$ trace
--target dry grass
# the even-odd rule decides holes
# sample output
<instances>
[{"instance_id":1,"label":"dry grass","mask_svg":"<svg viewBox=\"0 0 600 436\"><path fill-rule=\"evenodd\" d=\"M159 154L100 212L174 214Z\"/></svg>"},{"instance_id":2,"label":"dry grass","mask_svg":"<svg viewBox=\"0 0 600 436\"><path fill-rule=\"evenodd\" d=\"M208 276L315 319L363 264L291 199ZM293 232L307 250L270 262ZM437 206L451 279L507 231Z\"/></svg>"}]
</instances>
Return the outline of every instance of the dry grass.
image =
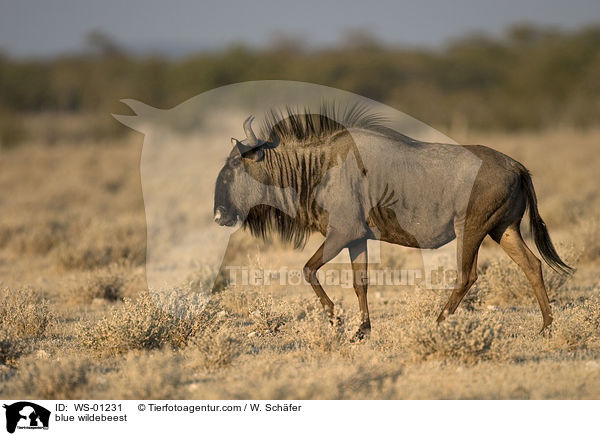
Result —
<instances>
[{"instance_id":1,"label":"dry grass","mask_svg":"<svg viewBox=\"0 0 600 436\"><path fill-rule=\"evenodd\" d=\"M587 350L594 350L600 347L600 305L600 300L597 295L576 305L572 304L568 305L562 310L558 312L558 318L553 332L554 338L558 343L563 345L568 351Z\"/></svg>"},{"instance_id":2,"label":"dry grass","mask_svg":"<svg viewBox=\"0 0 600 436\"><path fill-rule=\"evenodd\" d=\"M145 260L145 235L140 229L144 230L144 222L125 219L121 222L83 223L75 226L71 231L73 236L64 240L57 246L55 255L57 264L64 269L74 269L87 270L110 265L114 263L129 263L133 265L142 265Z\"/></svg>"},{"instance_id":3,"label":"dry grass","mask_svg":"<svg viewBox=\"0 0 600 436\"><path fill-rule=\"evenodd\" d=\"M207 331L199 337L194 339L191 344L187 354L189 367L193 370L204 370L208 371L217 370L231 365L234 359L239 353L242 342L234 337L233 332L226 329L215 331Z\"/></svg>"},{"instance_id":4,"label":"dry grass","mask_svg":"<svg viewBox=\"0 0 600 436\"><path fill-rule=\"evenodd\" d=\"M68 300L70 304L90 304L122 302L126 298L132 298L136 297L138 292L145 287L142 275L143 271L138 274L130 268L113 264L106 267L90 270L76 275L70 285L70 294Z\"/></svg>"},{"instance_id":5,"label":"dry grass","mask_svg":"<svg viewBox=\"0 0 600 436\"><path fill-rule=\"evenodd\" d=\"M0 290L0 298L2 302L0 306L0 364L12 366L16 364L16 360L22 355L32 350L35 345L45 334L52 319L47 302L37 293L32 290L25 290L19 289L13 290L4 288Z\"/></svg>"},{"instance_id":6,"label":"dry grass","mask_svg":"<svg viewBox=\"0 0 600 436\"><path fill-rule=\"evenodd\" d=\"M210 314L204 311L204 303L197 295L174 291L166 295L152 294L146 291L140 294L136 300L126 299L123 305L112 310L110 315L91 325L83 325L77 332L80 341L83 346L104 355L114 355L124 353L130 350L151 350L168 346L175 348L180 348L186 345L189 340L201 332L210 321Z\"/></svg>"},{"instance_id":7,"label":"dry grass","mask_svg":"<svg viewBox=\"0 0 600 436\"><path fill-rule=\"evenodd\" d=\"M600 165L600 132L557 131L543 134L503 135L472 138L467 142L484 143L518 158L532 170L542 212L561 255L579 269L570 281L544 269L556 320L550 332L540 336L541 317L532 292L522 272L492 243L487 242L480 252L479 280L455 315L439 326L434 321L450 291L431 291L417 286L372 286L369 293L373 330L369 340L353 345L350 340L360 320L353 289L326 285L342 324L332 328L309 286L247 285L230 286L207 302L202 296L182 289L158 294L147 292L144 275L146 229L138 169L141 138L136 136L119 144L56 144L53 148L32 144L4 151L0 164L0 187L13 195L3 198L4 211L0 232L0 396L40 398L270 398L274 399L509 398L600 398L600 280L596 266L600 260L599 201L596 178ZM311 253L297 253L278 244L259 246L244 233L235 237L238 264L265 267L301 267ZM419 261L418 252L391 246L382 260L382 266L410 268ZM185 216L189 209L175 211Z\"/></svg>"},{"instance_id":8,"label":"dry grass","mask_svg":"<svg viewBox=\"0 0 600 436\"><path fill-rule=\"evenodd\" d=\"M467 313L461 313L461 315L450 319L440 325L435 325L429 317L420 321L412 323L402 332L405 338L404 345L410 352L410 358L415 361L432 360L449 360L465 364L473 364L483 361L497 359L502 354L501 341L505 336L502 330L503 324L501 320L496 317L483 317L479 314Z\"/></svg>"},{"instance_id":9,"label":"dry grass","mask_svg":"<svg viewBox=\"0 0 600 436\"><path fill-rule=\"evenodd\" d=\"M66 354L57 359L49 359L43 356L35 355L23 359L7 390L6 395L14 397L41 398L53 398L72 399L85 397L95 365L89 357L73 354Z\"/></svg>"},{"instance_id":10,"label":"dry grass","mask_svg":"<svg viewBox=\"0 0 600 436\"><path fill-rule=\"evenodd\" d=\"M180 354L165 350L159 351L131 352L124 356L118 371L110 373L103 381L102 385L97 387L102 389L102 398L108 398L137 399L141 398L156 399L175 399L183 397L184 385L186 373L183 369L184 361Z\"/></svg>"}]
</instances>

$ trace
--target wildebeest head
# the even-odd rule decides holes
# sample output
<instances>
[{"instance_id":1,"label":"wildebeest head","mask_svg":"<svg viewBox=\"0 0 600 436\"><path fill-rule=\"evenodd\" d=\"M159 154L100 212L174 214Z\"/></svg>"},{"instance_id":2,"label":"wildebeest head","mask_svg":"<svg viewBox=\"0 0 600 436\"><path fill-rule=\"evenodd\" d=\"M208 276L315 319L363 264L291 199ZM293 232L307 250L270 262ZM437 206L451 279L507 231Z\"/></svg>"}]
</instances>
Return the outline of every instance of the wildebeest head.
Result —
<instances>
[{"instance_id":1,"label":"wildebeest head","mask_svg":"<svg viewBox=\"0 0 600 436\"><path fill-rule=\"evenodd\" d=\"M264 199L267 188L268 178L266 174L259 164L264 158L266 141L258 139L252 129L251 123L255 117L251 116L244 122L244 130L247 138L239 142L236 138L231 138L233 148L225 164L219 173L216 183L214 202L214 221L222 226L233 226L239 221L243 221L251 208L261 203Z\"/></svg>"}]
</instances>

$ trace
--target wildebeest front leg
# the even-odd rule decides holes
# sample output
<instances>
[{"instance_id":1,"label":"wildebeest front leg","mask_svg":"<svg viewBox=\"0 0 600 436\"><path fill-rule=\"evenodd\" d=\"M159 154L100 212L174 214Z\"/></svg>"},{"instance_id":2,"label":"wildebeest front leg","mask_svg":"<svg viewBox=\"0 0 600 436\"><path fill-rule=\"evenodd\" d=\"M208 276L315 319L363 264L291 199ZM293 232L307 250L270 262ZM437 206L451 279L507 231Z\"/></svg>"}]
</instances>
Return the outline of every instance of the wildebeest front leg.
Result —
<instances>
[{"instance_id":1,"label":"wildebeest front leg","mask_svg":"<svg viewBox=\"0 0 600 436\"><path fill-rule=\"evenodd\" d=\"M334 305L330 298L326 294L317 277L317 271L325 264L331 260L344 248L346 248L350 242L348 238L336 233L330 233L323 243L305 265L303 270L305 278L311 285L324 308L329 318L332 323L340 323L342 320L334 320Z\"/></svg>"},{"instance_id":2,"label":"wildebeest front leg","mask_svg":"<svg viewBox=\"0 0 600 436\"><path fill-rule=\"evenodd\" d=\"M352 338L352 342L360 341L371 332L371 327L367 299L368 275L367 269L368 267L367 240L360 240L348 247L352 265L354 279L353 284L358 300L361 313L361 323L357 331Z\"/></svg>"}]
</instances>

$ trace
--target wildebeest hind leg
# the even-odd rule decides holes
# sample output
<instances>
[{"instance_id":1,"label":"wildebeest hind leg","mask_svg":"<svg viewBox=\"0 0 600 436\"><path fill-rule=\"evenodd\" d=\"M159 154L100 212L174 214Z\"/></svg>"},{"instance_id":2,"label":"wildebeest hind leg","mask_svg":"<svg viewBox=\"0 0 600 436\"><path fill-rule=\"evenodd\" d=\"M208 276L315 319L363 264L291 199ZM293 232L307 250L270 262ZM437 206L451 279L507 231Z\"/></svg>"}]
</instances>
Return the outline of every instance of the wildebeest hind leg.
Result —
<instances>
[{"instance_id":1,"label":"wildebeest hind leg","mask_svg":"<svg viewBox=\"0 0 600 436\"><path fill-rule=\"evenodd\" d=\"M458 276L456 285L449 298L439 315L437 319L438 324L446 318L446 315L453 314L468 291L477 279L477 256L483 237L471 237L464 241L459 241L457 250L458 264Z\"/></svg>"},{"instance_id":2,"label":"wildebeest hind leg","mask_svg":"<svg viewBox=\"0 0 600 436\"><path fill-rule=\"evenodd\" d=\"M520 232L519 223L515 223L509 227L503 232L499 242L501 246L511 259L523 270L533 289L542 313L543 319L543 325L541 332L551 325L553 319L546 289L544 284L542 271L541 262L530 250L523 240Z\"/></svg>"},{"instance_id":3,"label":"wildebeest hind leg","mask_svg":"<svg viewBox=\"0 0 600 436\"><path fill-rule=\"evenodd\" d=\"M474 260L473 259L471 270L469 274L468 280L465 286L461 289L460 293L456 299L452 300L452 304L448 306L448 313L453 314L462 300L476 281L478 277L477 274L477 265L478 253L476 252Z\"/></svg>"}]
</instances>

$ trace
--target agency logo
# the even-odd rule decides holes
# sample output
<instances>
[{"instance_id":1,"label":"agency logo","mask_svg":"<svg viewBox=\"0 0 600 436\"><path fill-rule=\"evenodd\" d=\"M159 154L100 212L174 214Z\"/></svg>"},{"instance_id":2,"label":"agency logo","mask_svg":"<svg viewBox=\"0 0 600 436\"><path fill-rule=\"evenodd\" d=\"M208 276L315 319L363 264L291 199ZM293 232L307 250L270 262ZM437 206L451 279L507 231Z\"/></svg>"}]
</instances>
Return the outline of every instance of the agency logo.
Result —
<instances>
[{"instance_id":1,"label":"agency logo","mask_svg":"<svg viewBox=\"0 0 600 436\"><path fill-rule=\"evenodd\" d=\"M45 408L34 403L25 401L21 401L8 405L2 405L6 410L6 429L10 434L14 433L16 429L48 429L51 412Z\"/></svg>"}]
</instances>

